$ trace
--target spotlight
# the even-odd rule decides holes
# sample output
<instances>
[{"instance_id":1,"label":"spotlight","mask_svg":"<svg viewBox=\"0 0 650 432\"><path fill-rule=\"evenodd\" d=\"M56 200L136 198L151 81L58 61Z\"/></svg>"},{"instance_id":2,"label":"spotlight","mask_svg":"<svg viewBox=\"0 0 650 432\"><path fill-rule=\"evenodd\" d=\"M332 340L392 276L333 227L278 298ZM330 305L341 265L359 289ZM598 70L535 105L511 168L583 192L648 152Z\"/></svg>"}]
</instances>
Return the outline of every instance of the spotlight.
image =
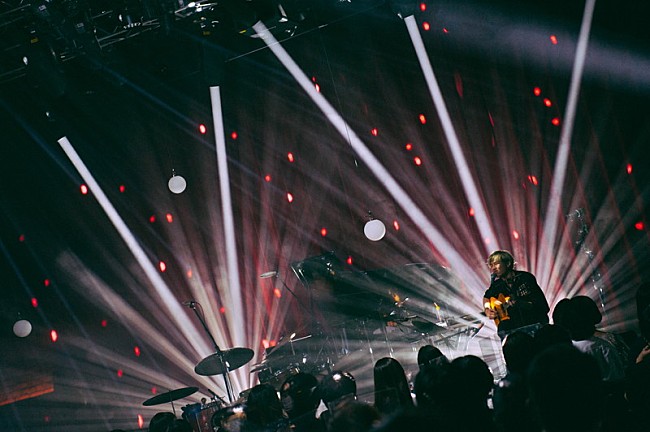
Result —
<instances>
[{"instance_id":1,"label":"spotlight","mask_svg":"<svg viewBox=\"0 0 650 432\"><path fill-rule=\"evenodd\" d=\"M370 220L364 225L364 234L369 240L374 241L379 241L384 237L386 233L386 229L384 223L380 220L372 218L372 212L369 212L369 216Z\"/></svg>"},{"instance_id":2,"label":"spotlight","mask_svg":"<svg viewBox=\"0 0 650 432\"><path fill-rule=\"evenodd\" d=\"M186 188L187 184L185 179L181 176L177 175L173 172L173 174L168 183L168 188L172 193L179 194L183 192Z\"/></svg>"}]
</instances>

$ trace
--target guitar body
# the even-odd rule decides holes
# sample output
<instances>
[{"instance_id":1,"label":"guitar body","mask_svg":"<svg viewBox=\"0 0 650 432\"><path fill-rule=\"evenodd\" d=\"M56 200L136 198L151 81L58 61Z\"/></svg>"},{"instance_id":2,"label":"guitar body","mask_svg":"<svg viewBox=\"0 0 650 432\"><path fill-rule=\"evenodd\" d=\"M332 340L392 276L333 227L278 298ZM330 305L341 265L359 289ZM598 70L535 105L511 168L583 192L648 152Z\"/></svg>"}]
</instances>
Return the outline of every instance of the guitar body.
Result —
<instances>
[{"instance_id":1,"label":"guitar body","mask_svg":"<svg viewBox=\"0 0 650 432\"><path fill-rule=\"evenodd\" d=\"M510 296L506 296L502 293L497 297L489 297L489 308L496 312L497 316L494 320L496 325L498 326L500 322L511 319L509 315L508 316L508 311Z\"/></svg>"}]
</instances>

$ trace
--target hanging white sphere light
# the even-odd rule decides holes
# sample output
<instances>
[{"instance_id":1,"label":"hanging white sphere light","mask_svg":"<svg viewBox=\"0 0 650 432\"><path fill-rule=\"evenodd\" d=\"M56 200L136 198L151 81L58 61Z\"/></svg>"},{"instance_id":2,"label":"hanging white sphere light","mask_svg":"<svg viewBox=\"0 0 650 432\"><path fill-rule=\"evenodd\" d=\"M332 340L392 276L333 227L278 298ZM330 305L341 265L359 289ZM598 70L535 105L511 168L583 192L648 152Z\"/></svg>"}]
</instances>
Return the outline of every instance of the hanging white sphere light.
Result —
<instances>
[{"instance_id":1,"label":"hanging white sphere light","mask_svg":"<svg viewBox=\"0 0 650 432\"><path fill-rule=\"evenodd\" d=\"M30 334L32 330L32 326L30 322L29 321L24 319L19 319L21 320L16 321L14 325L13 326L13 330L14 334L18 337L26 337Z\"/></svg>"},{"instance_id":2,"label":"hanging white sphere light","mask_svg":"<svg viewBox=\"0 0 650 432\"><path fill-rule=\"evenodd\" d=\"M187 184L185 179L181 176L177 175L174 174L170 179L168 183L168 186L171 192L178 194L182 193L186 188Z\"/></svg>"},{"instance_id":3,"label":"hanging white sphere light","mask_svg":"<svg viewBox=\"0 0 650 432\"><path fill-rule=\"evenodd\" d=\"M379 241L385 236L386 232L386 228L384 224L381 220L376 219L372 219L365 224L364 229L364 233L367 238L372 241Z\"/></svg>"}]
</instances>

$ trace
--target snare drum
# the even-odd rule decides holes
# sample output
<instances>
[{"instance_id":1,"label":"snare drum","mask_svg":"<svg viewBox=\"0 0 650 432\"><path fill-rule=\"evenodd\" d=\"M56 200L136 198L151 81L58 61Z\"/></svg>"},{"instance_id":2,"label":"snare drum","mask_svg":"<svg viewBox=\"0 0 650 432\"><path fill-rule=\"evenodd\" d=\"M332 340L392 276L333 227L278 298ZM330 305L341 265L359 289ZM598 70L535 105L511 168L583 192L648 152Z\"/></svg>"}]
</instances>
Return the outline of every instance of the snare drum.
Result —
<instances>
[{"instance_id":1,"label":"snare drum","mask_svg":"<svg viewBox=\"0 0 650 432\"><path fill-rule=\"evenodd\" d=\"M221 409L222 405L220 402L211 402L207 404L195 403L181 408L183 412L182 417L190 423L194 432L213 432L211 423L211 419L214 413Z\"/></svg>"}]
</instances>

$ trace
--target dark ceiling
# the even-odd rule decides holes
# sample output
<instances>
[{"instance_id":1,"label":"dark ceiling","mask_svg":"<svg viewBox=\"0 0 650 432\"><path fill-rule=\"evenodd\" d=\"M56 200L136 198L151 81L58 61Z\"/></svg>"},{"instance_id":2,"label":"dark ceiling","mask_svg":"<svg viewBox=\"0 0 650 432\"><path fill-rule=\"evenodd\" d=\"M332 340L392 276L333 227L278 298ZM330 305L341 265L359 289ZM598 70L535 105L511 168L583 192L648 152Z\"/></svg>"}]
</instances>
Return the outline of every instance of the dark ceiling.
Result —
<instances>
[{"instance_id":1,"label":"dark ceiling","mask_svg":"<svg viewBox=\"0 0 650 432\"><path fill-rule=\"evenodd\" d=\"M484 258L495 246L513 251L521 268L535 272L550 302L579 293L601 299L609 330L636 330L634 293L648 271L647 205L649 192L650 52L646 2L597 1L560 204L560 232L550 240L544 232L583 8L582 2L548 1L520 2L323 0L278 2L231 0L225 2L45 0L43 2L0 1L0 167L5 179L0 186L0 314L0 385L7 392L27 399L0 407L1 430L95 431L136 428L139 414L145 425L157 410L140 405L155 392L186 386L223 390L219 377L198 377L191 368L212 351L210 341L192 310L181 306L187 299L200 301L210 329L223 349L243 345L255 351L254 360L236 372L237 392L255 384L249 367L263 359L264 343L294 332L304 335L320 331L328 337L395 311L436 323L470 315L470 322L480 322L481 295L488 281ZM467 164L496 238L483 239L457 165L402 18L414 14ZM346 121L347 133L341 134L251 28L258 20L265 24L323 96ZM82 195L83 178L57 143L66 136L163 282L152 280L98 202L96 190ZM216 152L210 86L220 87L236 250L229 245ZM392 193L351 144L355 133L401 187L403 195ZM369 212L388 226L385 239L372 243L362 233ZM34 328L27 338L16 338L11 329L18 317L29 319ZM173 172L187 179L187 190L176 196L166 186ZM233 251L242 290L234 289L227 261ZM406 194L440 236L427 229L403 200ZM278 278L261 280L259 274L278 269ZM488 326L478 335L489 341L495 331ZM54 328L60 340L49 340Z\"/></svg>"}]
</instances>

